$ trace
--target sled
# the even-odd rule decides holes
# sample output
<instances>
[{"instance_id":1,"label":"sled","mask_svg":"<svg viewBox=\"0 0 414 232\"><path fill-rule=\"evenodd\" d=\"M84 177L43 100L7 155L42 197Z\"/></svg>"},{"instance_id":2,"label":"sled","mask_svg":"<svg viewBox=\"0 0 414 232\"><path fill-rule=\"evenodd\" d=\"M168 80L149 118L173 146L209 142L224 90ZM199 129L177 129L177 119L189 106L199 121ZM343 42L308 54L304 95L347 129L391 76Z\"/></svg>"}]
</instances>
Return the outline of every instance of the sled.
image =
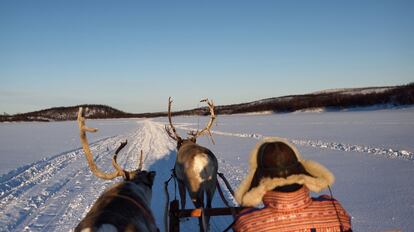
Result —
<instances>
[{"instance_id":1,"label":"sled","mask_svg":"<svg viewBox=\"0 0 414 232\"><path fill-rule=\"evenodd\" d=\"M170 202L169 219L169 226L168 231L171 232L179 232L180 230L180 218L197 217L195 218L201 217L203 213L207 216L221 216L239 214L241 210L245 209L242 207L229 207L204 209L203 210L199 208L197 209L184 209L180 210L179 207L179 202L178 200L174 200Z\"/></svg>"},{"instance_id":2,"label":"sled","mask_svg":"<svg viewBox=\"0 0 414 232\"><path fill-rule=\"evenodd\" d=\"M216 184L219 194L223 202L227 207L217 208L207 208L203 209L199 208L193 209L179 209L179 200L175 199L169 202L169 196L167 187L169 182L173 176L169 180L165 182L165 188L167 195L167 202L169 205L167 218L164 218L169 221L165 223L167 232L180 232L180 219L183 218L195 217L198 218L203 216L203 215L212 217L217 216L224 216L231 215L235 219L238 214L245 208L243 207L231 207L225 197L218 180ZM222 179L230 193L234 196L234 193L230 185L227 180L222 173L217 173Z\"/></svg>"}]
</instances>

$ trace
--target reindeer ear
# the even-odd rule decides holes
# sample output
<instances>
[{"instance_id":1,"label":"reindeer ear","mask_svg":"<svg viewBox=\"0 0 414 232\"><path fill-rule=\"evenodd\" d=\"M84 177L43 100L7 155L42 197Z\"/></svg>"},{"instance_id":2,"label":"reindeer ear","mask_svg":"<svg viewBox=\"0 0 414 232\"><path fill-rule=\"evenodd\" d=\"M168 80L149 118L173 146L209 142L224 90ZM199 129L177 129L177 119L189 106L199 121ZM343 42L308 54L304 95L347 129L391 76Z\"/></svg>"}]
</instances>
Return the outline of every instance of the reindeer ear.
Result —
<instances>
[{"instance_id":1,"label":"reindeer ear","mask_svg":"<svg viewBox=\"0 0 414 232\"><path fill-rule=\"evenodd\" d=\"M155 178L156 172L154 171L150 171L149 173L148 171L147 177L151 184L152 185Z\"/></svg>"}]
</instances>

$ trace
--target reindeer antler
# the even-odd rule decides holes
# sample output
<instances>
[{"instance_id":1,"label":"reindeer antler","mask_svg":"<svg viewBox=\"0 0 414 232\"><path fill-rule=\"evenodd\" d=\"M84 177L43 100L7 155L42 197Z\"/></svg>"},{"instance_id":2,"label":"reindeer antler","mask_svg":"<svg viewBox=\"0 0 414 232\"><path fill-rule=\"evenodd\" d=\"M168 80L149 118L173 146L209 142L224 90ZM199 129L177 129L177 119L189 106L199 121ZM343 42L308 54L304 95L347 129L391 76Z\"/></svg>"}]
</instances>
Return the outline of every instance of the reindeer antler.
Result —
<instances>
[{"instance_id":1,"label":"reindeer antler","mask_svg":"<svg viewBox=\"0 0 414 232\"><path fill-rule=\"evenodd\" d=\"M120 146L119 146L115 152L115 154L112 159L112 164L115 169L120 175L121 176L125 179L129 176L127 171L124 170L117 162L117 156L120 151L127 145L127 140L124 141L126 142L121 142Z\"/></svg>"},{"instance_id":2,"label":"reindeer antler","mask_svg":"<svg viewBox=\"0 0 414 232\"><path fill-rule=\"evenodd\" d=\"M200 102L207 102L210 113L210 119L206 127L203 129L199 131L197 131L193 133L191 133L192 136L196 138L202 135L207 132L211 139L214 144L214 140L212 139L212 135L210 130L212 126L214 121L216 118L214 110L214 104L212 100L209 101L207 97L206 99L201 100Z\"/></svg>"},{"instance_id":3,"label":"reindeer antler","mask_svg":"<svg viewBox=\"0 0 414 232\"><path fill-rule=\"evenodd\" d=\"M168 112L169 125L165 125L165 129L167 133L170 137L176 141L181 140L183 139L178 135L178 134L174 126L173 125L171 117L171 105L172 101L171 97L169 97Z\"/></svg>"},{"instance_id":4,"label":"reindeer antler","mask_svg":"<svg viewBox=\"0 0 414 232\"><path fill-rule=\"evenodd\" d=\"M142 170L143 162L143 151L141 150L140 156L140 160L138 166L138 170Z\"/></svg>"},{"instance_id":5,"label":"reindeer antler","mask_svg":"<svg viewBox=\"0 0 414 232\"><path fill-rule=\"evenodd\" d=\"M85 119L83 115L83 109L81 106L79 109L77 121L79 126L81 143L88 163L89 168L91 169L92 173L98 177L106 180L110 180L115 178L121 176L125 179L128 174L128 172L122 169L119 165L116 160L117 159L117 155L122 148L124 148L127 143L127 141L121 143L112 159L112 164L116 171L109 173L104 172L99 169L94 161L92 153L89 147L88 138L87 140L86 132L95 132L99 129L93 128L88 128L85 124Z\"/></svg>"}]
</instances>

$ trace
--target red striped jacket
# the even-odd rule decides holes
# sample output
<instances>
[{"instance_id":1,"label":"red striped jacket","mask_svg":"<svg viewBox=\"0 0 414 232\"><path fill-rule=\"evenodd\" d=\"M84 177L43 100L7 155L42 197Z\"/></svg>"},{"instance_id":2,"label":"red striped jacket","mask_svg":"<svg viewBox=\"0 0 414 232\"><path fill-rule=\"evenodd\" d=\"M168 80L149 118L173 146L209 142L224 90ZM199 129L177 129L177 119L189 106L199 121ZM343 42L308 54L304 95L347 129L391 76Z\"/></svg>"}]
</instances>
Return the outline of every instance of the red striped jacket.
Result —
<instances>
[{"instance_id":1,"label":"red striped jacket","mask_svg":"<svg viewBox=\"0 0 414 232\"><path fill-rule=\"evenodd\" d=\"M267 192L263 198L264 208L260 209L256 209L252 208L244 210L239 216L233 228L235 231L242 232L276 231L285 232L294 232L298 231L305 232L315 231L320 232L330 232L351 231L351 223L350 218L339 202L326 195L321 196L317 198L310 198L309 191L305 186L297 191L288 193L271 191Z\"/></svg>"}]
</instances>

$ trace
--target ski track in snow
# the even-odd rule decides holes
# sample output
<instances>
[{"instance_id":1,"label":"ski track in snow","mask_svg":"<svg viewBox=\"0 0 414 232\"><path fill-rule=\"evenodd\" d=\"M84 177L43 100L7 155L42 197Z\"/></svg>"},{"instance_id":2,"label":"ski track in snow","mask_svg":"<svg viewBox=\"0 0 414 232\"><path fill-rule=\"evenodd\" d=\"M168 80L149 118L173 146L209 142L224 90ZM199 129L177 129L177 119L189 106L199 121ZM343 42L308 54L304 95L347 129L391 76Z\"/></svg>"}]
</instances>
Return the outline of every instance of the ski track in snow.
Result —
<instances>
[{"instance_id":1,"label":"ski track in snow","mask_svg":"<svg viewBox=\"0 0 414 232\"><path fill-rule=\"evenodd\" d=\"M329 142L317 140L303 140L293 139L289 141L295 145L304 146L308 146L321 149L327 149L340 151L347 152L355 152L366 153L374 155L379 155L384 156L390 158L397 158L414 161L414 153L404 150L394 150L390 148L373 147L369 146L350 144L334 142ZM266 136L256 133L233 133L225 132L221 131L211 130L212 134L227 136L232 136L244 138L251 138L259 140ZM197 130L194 128L192 128L187 125L177 125L176 128L187 130Z\"/></svg>"},{"instance_id":2,"label":"ski track in snow","mask_svg":"<svg viewBox=\"0 0 414 232\"><path fill-rule=\"evenodd\" d=\"M89 170L82 149L78 148L16 169L0 177L0 231L70 231L86 214L99 195L115 181L98 180ZM144 169L149 169L157 171L157 176L154 184L152 206L159 228L163 230L163 222L165 199L153 199L164 195L163 182L169 178L175 159L175 142L168 138L164 130L164 123L149 120L137 121L137 129L131 133L107 138L94 142L90 146L96 162L101 169L107 171L112 171L111 158L120 141L128 140L127 148L119 155L118 161L121 166L128 170L136 169L138 162L138 156L142 149L144 156ZM358 152L408 160L414 160L413 153L406 151L395 151L390 149L330 142L307 140L290 140L295 144L301 146L309 146L321 149ZM220 169L230 182L232 186L240 182L244 174L241 169L218 158ZM230 224L231 219L218 217L212 218L211 225L213 231L221 231ZM244 133L231 133L219 131L212 131L213 134L256 139L261 139L264 135ZM182 231L190 231L198 225L195 219L182 221L181 227ZM176 124L177 128L187 130L193 129L189 123ZM212 204L220 208L221 201L216 193ZM172 183L169 187L170 199L174 198L174 188ZM223 188L227 197L231 198L229 192ZM189 206L191 207L191 201L187 201Z\"/></svg>"}]
</instances>

